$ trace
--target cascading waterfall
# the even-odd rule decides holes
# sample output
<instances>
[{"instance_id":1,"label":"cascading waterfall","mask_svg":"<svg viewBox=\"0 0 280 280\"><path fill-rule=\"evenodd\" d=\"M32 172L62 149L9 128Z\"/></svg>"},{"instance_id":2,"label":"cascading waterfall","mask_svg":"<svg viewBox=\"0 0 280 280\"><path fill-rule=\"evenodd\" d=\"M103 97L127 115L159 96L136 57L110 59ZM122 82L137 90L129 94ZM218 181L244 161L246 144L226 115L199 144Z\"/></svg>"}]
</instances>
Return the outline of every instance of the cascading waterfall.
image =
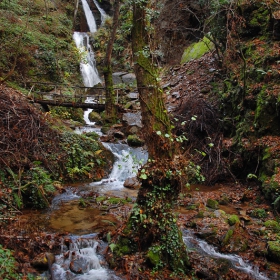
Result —
<instances>
[{"instance_id":1,"label":"cascading waterfall","mask_svg":"<svg viewBox=\"0 0 280 280\"><path fill-rule=\"evenodd\" d=\"M96 22L92 12L87 2L87 0L82 0L82 4L83 8L86 18L89 29L91 33L95 33L97 30Z\"/></svg>"},{"instance_id":2,"label":"cascading waterfall","mask_svg":"<svg viewBox=\"0 0 280 280\"><path fill-rule=\"evenodd\" d=\"M83 79L84 85L87 87L92 87L97 84L101 82L98 72L96 68L96 64L94 56L94 53L90 44L88 33L84 32L74 32L73 37L74 40L81 56L80 68ZM82 4L83 8L86 18L89 29L91 33L95 33L97 30L96 22L92 12L86 0L82 0Z\"/></svg>"},{"instance_id":3,"label":"cascading waterfall","mask_svg":"<svg viewBox=\"0 0 280 280\"><path fill-rule=\"evenodd\" d=\"M89 37L87 33L83 32L74 32L73 37L80 54L82 58L80 63L80 67L81 73L83 78L84 86L88 87L92 87L97 84L101 82L101 80L98 74L95 64L94 53L93 53L91 45L89 43Z\"/></svg>"},{"instance_id":4,"label":"cascading waterfall","mask_svg":"<svg viewBox=\"0 0 280 280\"><path fill-rule=\"evenodd\" d=\"M101 17L101 25L103 25L107 16L106 12L101 8L96 0L93 0L93 1L100 13Z\"/></svg>"}]
</instances>

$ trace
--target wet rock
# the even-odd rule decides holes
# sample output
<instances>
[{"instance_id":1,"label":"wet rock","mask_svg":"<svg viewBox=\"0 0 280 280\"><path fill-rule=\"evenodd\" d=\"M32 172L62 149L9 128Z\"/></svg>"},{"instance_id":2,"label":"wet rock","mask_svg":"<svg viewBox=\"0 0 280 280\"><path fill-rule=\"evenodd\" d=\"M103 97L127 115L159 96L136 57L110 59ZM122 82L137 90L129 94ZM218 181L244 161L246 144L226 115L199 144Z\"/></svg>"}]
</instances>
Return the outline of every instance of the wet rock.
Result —
<instances>
[{"instance_id":1,"label":"wet rock","mask_svg":"<svg viewBox=\"0 0 280 280\"><path fill-rule=\"evenodd\" d=\"M134 134L135 135L128 135L127 139L127 143L131 146L134 147L140 147L144 145L144 141L138 137L138 136Z\"/></svg>"},{"instance_id":2,"label":"wet rock","mask_svg":"<svg viewBox=\"0 0 280 280\"><path fill-rule=\"evenodd\" d=\"M120 139L124 139L125 137L124 133L120 132L122 131L116 130L113 135L115 138Z\"/></svg>"},{"instance_id":3,"label":"wet rock","mask_svg":"<svg viewBox=\"0 0 280 280\"><path fill-rule=\"evenodd\" d=\"M83 274L83 269L85 270L86 268L84 263L81 259L77 259L75 260L70 262L69 268L73 273L78 274Z\"/></svg>"},{"instance_id":4,"label":"wet rock","mask_svg":"<svg viewBox=\"0 0 280 280\"><path fill-rule=\"evenodd\" d=\"M34 268L39 269L47 270L48 268L48 260L45 253L40 253L42 254L37 255L33 260L31 263L31 264Z\"/></svg>"},{"instance_id":5,"label":"wet rock","mask_svg":"<svg viewBox=\"0 0 280 280\"><path fill-rule=\"evenodd\" d=\"M124 183L124 187L131 189L139 189L141 185L137 178L138 177L134 177L132 178L127 178Z\"/></svg>"},{"instance_id":6,"label":"wet rock","mask_svg":"<svg viewBox=\"0 0 280 280\"><path fill-rule=\"evenodd\" d=\"M209 239L211 239L216 236L216 231L213 229L207 229L203 230L203 229L198 233L197 234L198 237L207 241Z\"/></svg>"}]
</instances>

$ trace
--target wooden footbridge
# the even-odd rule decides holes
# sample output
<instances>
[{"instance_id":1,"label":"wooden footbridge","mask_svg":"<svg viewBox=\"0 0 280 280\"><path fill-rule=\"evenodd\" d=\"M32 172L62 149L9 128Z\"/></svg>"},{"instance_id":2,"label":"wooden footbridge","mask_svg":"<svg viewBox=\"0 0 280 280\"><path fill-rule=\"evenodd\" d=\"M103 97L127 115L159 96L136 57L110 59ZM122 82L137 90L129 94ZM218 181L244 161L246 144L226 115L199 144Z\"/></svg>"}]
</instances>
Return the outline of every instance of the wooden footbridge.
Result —
<instances>
[{"instance_id":1,"label":"wooden footbridge","mask_svg":"<svg viewBox=\"0 0 280 280\"><path fill-rule=\"evenodd\" d=\"M33 83L28 95L32 102L41 104L42 105L60 106L67 107L83 108L85 109L90 108L99 111L103 111L105 108L106 99L105 96L105 87L90 87L70 86L61 84L39 83ZM121 89L115 89L116 93L116 101L118 104L119 95L122 91Z\"/></svg>"}]
</instances>

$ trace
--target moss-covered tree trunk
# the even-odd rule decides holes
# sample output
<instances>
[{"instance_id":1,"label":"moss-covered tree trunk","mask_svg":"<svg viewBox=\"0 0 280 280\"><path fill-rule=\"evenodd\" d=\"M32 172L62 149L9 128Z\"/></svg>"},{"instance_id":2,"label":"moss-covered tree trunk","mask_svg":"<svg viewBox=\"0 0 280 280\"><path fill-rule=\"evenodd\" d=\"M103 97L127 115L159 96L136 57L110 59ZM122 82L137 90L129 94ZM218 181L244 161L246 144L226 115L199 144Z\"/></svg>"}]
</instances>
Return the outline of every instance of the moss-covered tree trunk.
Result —
<instances>
[{"instance_id":1,"label":"moss-covered tree trunk","mask_svg":"<svg viewBox=\"0 0 280 280\"><path fill-rule=\"evenodd\" d=\"M107 45L106 56L105 56L103 72L104 76L106 95L106 104L105 106L106 118L113 122L115 122L117 117L116 100L116 99L113 82L112 74L111 56L112 58L113 45L115 40L118 24L120 5L121 1L119 0L115 0L114 3L114 7L113 24L110 38Z\"/></svg>"},{"instance_id":2,"label":"moss-covered tree trunk","mask_svg":"<svg viewBox=\"0 0 280 280\"><path fill-rule=\"evenodd\" d=\"M177 224L177 219L173 209L178 197L181 187L180 177L182 166L179 157L174 158L176 152L171 137L171 124L164 103L163 92L158 83L158 72L153 63L150 56L149 43L148 24L146 20L146 12L149 7L150 1L135 1L133 5L133 20L132 39L135 67L135 71L140 99L142 114L142 120L144 128L144 135L150 158L148 162L139 172L139 178L142 184L138 194L137 200L127 224L118 240L114 249L114 256L117 258L130 253L140 252L147 261L146 263L155 269L160 269L167 268L179 273L186 273L188 269L188 259L185 245L182 238L182 234Z\"/></svg>"}]
</instances>

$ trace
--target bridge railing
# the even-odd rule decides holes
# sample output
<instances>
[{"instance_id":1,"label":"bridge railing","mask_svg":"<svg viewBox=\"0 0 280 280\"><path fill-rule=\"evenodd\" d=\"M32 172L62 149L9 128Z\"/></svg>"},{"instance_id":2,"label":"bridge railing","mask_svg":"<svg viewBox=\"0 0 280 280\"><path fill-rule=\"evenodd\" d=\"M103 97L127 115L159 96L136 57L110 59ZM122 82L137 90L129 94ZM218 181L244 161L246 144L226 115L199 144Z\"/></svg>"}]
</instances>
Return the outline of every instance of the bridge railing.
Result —
<instances>
[{"instance_id":1,"label":"bridge railing","mask_svg":"<svg viewBox=\"0 0 280 280\"><path fill-rule=\"evenodd\" d=\"M38 82L33 82L29 92L29 97L33 99L34 101L39 100L49 100L56 101L59 103L64 102L87 103L87 99L89 99L93 102L97 104L105 104L106 97L106 92L104 87L91 87L75 86L71 86L63 84L57 84ZM119 98L123 93L123 89L115 88L116 98L116 103L119 103Z\"/></svg>"},{"instance_id":2,"label":"bridge railing","mask_svg":"<svg viewBox=\"0 0 280 280\"><path fill-rule=\"evenodd\" d=\"M97 87L95 88L91 87L71 86L62 84L41 83L37 82L32 84L29 93L29 97L34 100L38 99L43 100L54 100L60 102L67 102L84 103L87 98L91 98L94 102L102 104L106 103L105 102L105 89L102 87Z\"/></svg>"}]
</instances>

